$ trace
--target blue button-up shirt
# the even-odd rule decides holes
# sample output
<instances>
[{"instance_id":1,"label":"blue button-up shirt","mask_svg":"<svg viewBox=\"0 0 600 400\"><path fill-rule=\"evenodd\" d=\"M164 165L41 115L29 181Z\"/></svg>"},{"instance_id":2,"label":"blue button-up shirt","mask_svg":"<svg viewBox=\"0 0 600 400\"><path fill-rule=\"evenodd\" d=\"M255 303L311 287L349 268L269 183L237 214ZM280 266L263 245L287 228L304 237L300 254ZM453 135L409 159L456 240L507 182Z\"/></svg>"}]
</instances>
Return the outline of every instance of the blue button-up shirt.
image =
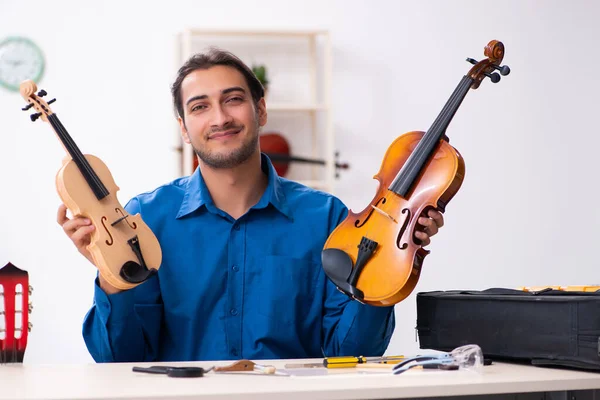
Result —
<instances>
[{"instance_id":1,"label":"blue button-up shirt","mask_svg":"<svg viewBox=\"0 0 600 400\"><path fill-rule=\"evenodd\" d=\"M89 352L97 362L140 361L178 361L242 359L305 358L346 355L383 355L394 329L394 307L378 307L361 304L340 293L324 274L321 263L321 252L330 232L347 216L347 208L335 197L278 176L269 159L262 154L262 169L268 176L268 186L258 203L237 220L215 206L199 169L190 176L177 179L150 192L135 196L125 207L130 214L139 213L161 243L163 259L158 274L132 289L107 296L95 281L94 303L84 319L83 336Z\"/></svg>"}]
</instances>

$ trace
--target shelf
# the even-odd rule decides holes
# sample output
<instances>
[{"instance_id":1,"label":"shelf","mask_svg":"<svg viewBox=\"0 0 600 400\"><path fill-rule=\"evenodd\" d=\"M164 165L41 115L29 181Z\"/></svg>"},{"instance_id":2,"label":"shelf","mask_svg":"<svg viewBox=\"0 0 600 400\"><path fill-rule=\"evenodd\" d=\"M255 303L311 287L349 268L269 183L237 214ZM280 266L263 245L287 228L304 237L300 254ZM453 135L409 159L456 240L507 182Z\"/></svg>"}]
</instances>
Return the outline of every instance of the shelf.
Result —
<instances>
[{"instance_id":1,"label":"shelf","mask_svg":"<svg viewBox=\"0 0 600 400\"><path fill-rule=\"evenodd\" d=\"M333 184L336 178L335 157L335 140L333 129L331 94L332 66L332 51L329 31L320 29L306 30L267 29L263 30L193 28L185 30L178 35L179 47L177 57L178 64L183 62L208 44L230 49L249 65L260 62L269 66L272 78L273 91L269 90L265 95L266 107L270 117L268 128L274 131L295 132L289 138L290 144L298 153L305 154L307 158L323 157L324 166L308 166L291 170L288 178L309 187L326 192L333 193ZM184 146L181 154L181 175L192 174L195 155L191 146ZM180 128L177 123L175 129L180 138Z\"/></svg>"},{"instance_id":2,"label":"shelf","mask_svg":"<svg viewBox=\"0 0 600 400\"><path fill-rule=\"evenodd\" d=\"M298 104L292 103L288 104L282 103L277 103L269 104L267 101L267 112L272 111L296 111L300 112L305 111L316 111L327 110L328 108L325 104Z\"/></svg>"},{"instance_id":3,"label":"shelf","mask_svg":"<svg viewBox=\"0 0 600 400\"><path fill-rule=\"evenodd\" d=\"M190 29L186 32L192 36L197 35L207 35L230 36L274 36L278 37L287 36L315 36L329 33L325 30L249 30L251 31L243 30L230 30L214 29L216 30L208 29Z\"/></svg>"}]
</instances>

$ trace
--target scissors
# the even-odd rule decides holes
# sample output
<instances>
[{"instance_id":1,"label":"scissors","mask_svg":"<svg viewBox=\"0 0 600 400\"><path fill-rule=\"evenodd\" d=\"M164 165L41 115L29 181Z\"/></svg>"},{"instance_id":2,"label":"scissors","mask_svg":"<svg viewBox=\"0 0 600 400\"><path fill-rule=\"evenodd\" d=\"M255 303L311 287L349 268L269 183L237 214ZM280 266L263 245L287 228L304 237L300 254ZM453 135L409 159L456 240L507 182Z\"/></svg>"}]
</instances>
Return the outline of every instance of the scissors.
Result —
<instances>
[{"instance_id":1,"label":"scissors","mask_svg":"<svg viewBox=\"0 0 600 400\"><path fill-rule=\"evenodd\" d=\"M202 377L206 373L213 369L214 367L205 370L204 368L198 367L179 367L157 366L152 366L147 368L134 366L131 371L137 372L141 372L155 374L165 374L170 377Z\"/></svg>"}]
</instances>

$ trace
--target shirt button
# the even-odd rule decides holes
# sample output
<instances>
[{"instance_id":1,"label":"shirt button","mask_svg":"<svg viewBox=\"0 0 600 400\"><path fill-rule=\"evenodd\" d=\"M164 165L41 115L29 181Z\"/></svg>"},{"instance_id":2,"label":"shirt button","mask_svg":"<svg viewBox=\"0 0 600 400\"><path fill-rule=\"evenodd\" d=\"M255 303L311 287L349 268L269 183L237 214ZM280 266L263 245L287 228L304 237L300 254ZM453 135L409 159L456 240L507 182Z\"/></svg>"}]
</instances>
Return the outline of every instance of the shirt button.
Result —
<instances>
[{"instance_id":1,"label":"shirt button","mask_svg":"<svg viewBox=\"0 0 600 400\"><path fill-rule=\"evenodd\" d=\"M240 228L239 224L235 224L237 225L234 225L234 229L237 231L241 230L240 229Z\"/></svg>"},{"instance_id":2,"label":"shirt button","mask_svg":"<svg viewBox=\"0 0 600 400\"><path fill-rule=\"evenodd\" d=\"M233 265L232 268L234 272L238 272L239 271L239 267L237 265Z\"/></svg>"},{"instance_id":3,"label":"shirt button","mask_svg":"<svg viewBox=\"0 0 600 400\"><path fill-rule=\"evenodd\" d=\"M237 309L234 308L230 310L230 313L235 316L235 315L239 314L238 313Z\"/></svg>"},{"instance_id":4,"label":"shirt button","mask_svg":"<svg viewBox=\"0 0 600 400\"><path fill-rule=\"evenodd\" d=\"M235 356L239 355L238 354L238 353L237 349L233 348L231 350L231 354Z\"/></svg>"}]
</instances>

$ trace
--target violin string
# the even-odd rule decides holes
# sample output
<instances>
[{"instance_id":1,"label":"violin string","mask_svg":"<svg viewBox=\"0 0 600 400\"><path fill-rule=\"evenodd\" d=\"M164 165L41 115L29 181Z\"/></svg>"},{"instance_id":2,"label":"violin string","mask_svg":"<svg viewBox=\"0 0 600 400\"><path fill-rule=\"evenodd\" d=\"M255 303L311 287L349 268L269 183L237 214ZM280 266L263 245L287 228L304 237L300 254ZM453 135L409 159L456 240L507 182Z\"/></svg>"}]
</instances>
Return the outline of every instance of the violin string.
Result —
<instances>
[{"instance_id":1,"label":"violin string","mask_svg":"<svg viewBox=\"0 0 600 400\"><path fill-rule=\"evenodd\" d=\"M103 194L108 194L108 191L83 155L60 121L56 116L56 114L53 114L49 117L52 118L52 124L60 133L61 137L67 146L72 156L76 157L87 174L99 190L98 191Z\"/></svg>"},{"instance_id":2,"label":"violin string","mask_svg":"<svg viewBox=\"0 0 600 400\"><path fill-rule=\"evenodd\" d=\"M424 163L424 159L431 149L439 139L439 133L440 125L446 125L447 120L456 109L466 94L467 86L471 86L472 80L465 76L455 89L439 115L430 128L422 138L420 144L415 148L414 155L409 157L406 163L410 163L407 167L412 169ZM372 231L370 223L363 237L369 238ZM392 190L396 190L400 183L395 180L391 186Z\"/></svg>"},{"instance_id":3,"label":"violin string","mask_svg":"<svg viewBox=\"0 0 600 400\"><path fill-rule=\"evenodd\" d=\"M406 171L411 171L423 163L423 157L428 151L435 141L437 141L437 136L434 132L438 131L440 125L445 118L451 108L455 103L457 98L462 91L462 87L464 84L464 77L454 91L439 115L430 128L421 139L421 143L416 148L406 162ZM397 190L402 183L401 179L397 179L392 183L392 190ZM403 176L410 175L410 172L405 172ZM398 177L400 178L400 173Z\"/></svg>"},{"instance_id":4,"label":"violin string","mask_svg":"<svg viewBox=\"0 0 600 400\"><path fill-rule=\"evenodd\" d=\"M93 170L87 160L78 148L77 146L66 130L66 129L58 119L56 116L56 121L59 128L62 131L65 138L70 144L74 150L81 162L86 171L93 180L95 184L99 187L102 192L106 192L107 191L97 175Z\"/></svg>"},{"instance_id":5,"label":"violin string","mask_svg":"<svg viewBox=\"0 0 600 400\"><path fill-rule=\"evenodd\" d=\"M407 159L406 166L408 171L412 171L417 167L424 164L428 155L440 139L440 127L449 124L448 118L451 118L457 107L464 98L472 82L471 78L465 76L461 81L440 113L430 128L422 138L420 143L416 148L413 154ZM397 190L401 183L401 179L395 179L391 186L391 190ZM407 171L404 176L410 175Z\"/></svg>"},{"instance_id":6,"label":"violin string","mask_svg":"<svg viewBox=\"0 0 600 400\"><path fill-rule=\"evenodd\" d=\"M428 154L422 154L431 150L440 139L441 127L447 127L450 121L449 120L455 112L459 104L463 100L468 88L471 84L470 78L463 78L444 108L428 132L430 134L423 138L425 142L424 147L420 156L424 157Z\"/></svg>"}]
</instances>

